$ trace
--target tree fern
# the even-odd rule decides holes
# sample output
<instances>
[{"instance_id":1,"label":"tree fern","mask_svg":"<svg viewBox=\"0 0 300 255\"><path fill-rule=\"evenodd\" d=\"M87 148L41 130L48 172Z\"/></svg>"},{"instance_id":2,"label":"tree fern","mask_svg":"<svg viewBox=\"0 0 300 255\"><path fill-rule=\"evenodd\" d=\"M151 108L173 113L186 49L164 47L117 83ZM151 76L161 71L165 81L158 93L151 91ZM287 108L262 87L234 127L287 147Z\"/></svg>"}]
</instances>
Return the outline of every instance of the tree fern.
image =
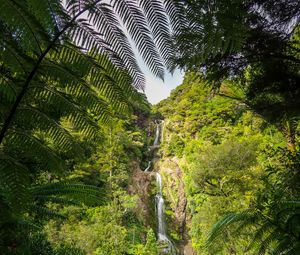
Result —
<instances>
[{"instance_id":1,"label":"tree fern","mask_svg":"<svg viewBox=\"0 0 300 255\"><path fill-rule=\"evenodd\" d=\"M84 204L92 206L101 205L104 201L103 197L104 193L101 189L92 186L69 182L55 182L57 183L34 185L24 194L30 195L24 199L24 196L18 195L18 203L17 207L5 207L6 203L1 198L0 201L1 210L0 225L0 252L4 254L10 254L14 248L17 254L24 252L28 247L27 243L29 234L37 231L41 231L41 222L45 219L54 218L65 219L64 215L60 213L57 209L68 205L80 205ZM27 213L20 216L20 206ZM11 204L13 200L10 196L3 199L8 198ZM22 190L15 190L19 194ZM52 206L56 205L56 209ZM25 185L22 191L24 191Z\"/></svg>"},{"instance_id":2,"label":"tree fern","mask_svg":"<svg viewBox=\"0 0 300 255\"><path fill-rule=\"evenodd\" d=\"M220 237L226 229L233 232L237 237L243 232L250 234L252 232L252 239L248 247L249 250L253 250L262 255L267 253L276 255L283 254L299 254L300 248L299 238L300 234L299 221L300 223L300 201L288 201L286 202L276 203L263 211L256 209L250 209L240 213L232 213L225 216L214 225L209 235L207 243L208 247L214 244L214 240Z\"/></svg>"},{"instance_id":3,"label":"tree fern","mask_svg":"<svg viewBox=\"0 0 300 255\"><path fill-rule=\"evenodd\" d=\"M120 112L126 110L128 101L135 97L136 92L131 85L133 81L137 88L141 88L143 84L143 77L136 63L129 42L120 26L120 21L118 17L122 17L122 23L139 49L145 61L157 76L163 76L162 56L166 60L170 55L170 50L165 51L169 42L170 30L168 26L168 18L164 11L164 6L162 2L156 1L149 5L145 2L127 1L114 1L111 5L98 1L66 1L65 5L60 1L25 1L1 0L2 8L0 14L2 39L1 37L1 76L3 95L5 100L0 113L2 125L0 136L0 141L8 146L14 143L14 137L25 146L27 140L32 145L37 138L29 138L33 130L41 131L50 136L53 141L67 149L74 145L69 133L61 128L59 122L61 118L66 117L72 122L74 126L90 136L94 134L97 129L95 118L106 122L111 108ZM82 17L83 13L87 13L87 18ZM33 119L38 126L33 127ZM97 26L98 32L93 28Z\"/></svg>"},{"instance_id":4,"label":"tree fern","mask_svg":"<svg viewBox=\"0 0 300 255\"><path fill-rule=\"evenodd\" d=\"M185 28L175 35L175 44L177 51L175 57L177 64L185 68L190 69L205 70L205 74L214 81L218 81L240 75L245 68L253 63L266 62L270 65L270 60L281 59L287 61L291 65L299 64L298 52L289 40L299 23L300 18L299 5L299 1L289 1L284 4L280 1L259 1L253 0L245 2L241 1L185 1L185 7L181 11L186 17Z\"/></svg>"},{"instance_id":5,"label":"tree fern","mask_svg":"<svg viewBox=\"0 0 300 255\"><path fill-rule=\"evenodd\" d=\"M136 89L143 89L145 79L136 61L131 43L136 45L140 54L153 73L162 78L164 73L165 65L170 68L170 58L172 51L170 47L171 32L169 14L174 18L177 14L177 1L150 1L124 0L120 1L84 0L51 1L45 0L0 0L0 101L0 166L1 187L0 192L1 202L13 224L22 220L25 213L33 211L37 214L51 214L48 208L41 206L48 203L74 203L78 200L90 203L87 198L92 197L98 201L99 195L93 188L76 184L51 184L41 187L34 186L36 176L42 171L56 172L65 170L65 163L62 157L77 158L82 150L73 134L78 132L86 139L94 139L99 129L99 123L106 124L114 112L127 113L131 105L141 97ZM7 220L1 219L0 224L6 224Z\"/></svg>"}]
</instances>

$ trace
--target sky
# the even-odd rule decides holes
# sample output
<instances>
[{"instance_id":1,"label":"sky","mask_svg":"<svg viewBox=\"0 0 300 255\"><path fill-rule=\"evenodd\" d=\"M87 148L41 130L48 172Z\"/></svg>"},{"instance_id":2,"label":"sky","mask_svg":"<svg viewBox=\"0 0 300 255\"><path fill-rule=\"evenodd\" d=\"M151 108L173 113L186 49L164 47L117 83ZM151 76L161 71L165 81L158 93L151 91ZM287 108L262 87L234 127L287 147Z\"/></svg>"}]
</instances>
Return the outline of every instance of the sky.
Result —
<instances>
[{"instance_id":1,"label":"sky","mask_svg":"<svg viewBox=\"0 0 300 255\"><path fill-rule=\"evenodd\" d=\"M171 91L172 90L182 83L183 79L184 72L179 70L180 69L175 70L173 74L166 72L164 81L154 76L146 65L138 51L130 36L130 35L126 29L126 27L122 26L123 31L128 38L131 45L138 64L140 67L146 78L145 93L149 102L152 104L156 104L160 101L166 98L170 95ZM87 13L82 14L82 18L87 18ZM121 18L120 21L122 24Z\"/></svg>"},{"instance_id":2,"label":"sky","mask_svg":"<svg viewBox=\"0 0 300 255\"><path fill-rule=\"evenodd\" d=\"M145 93L149 102L152 104L156 104L160 101L168 97L173 89L175 88L182 83L184 74L184 72L177 69L171 74L170 72L166 72L164 81L154 76L147 66L145 64L141 57L137 51L135 47L134 49L134 53L136 57L137 62L145 76L146 80L145 89Z\"/></svg>"},{"instance_id":3,"label":"sky","mask_svg":"<svg viewBox=\"0 0 300 255\"><path fill-rule=\"evenodd\" d=\"M149 102L152 104L155 104L169 96L171 91L172 90L182 83L183 79L183 74L180 70L176 70L173 74L169 73L166 74L164 81L154 76L149 72L145 72L146 82L145 93Z\"/></svg>"}]
</instances>

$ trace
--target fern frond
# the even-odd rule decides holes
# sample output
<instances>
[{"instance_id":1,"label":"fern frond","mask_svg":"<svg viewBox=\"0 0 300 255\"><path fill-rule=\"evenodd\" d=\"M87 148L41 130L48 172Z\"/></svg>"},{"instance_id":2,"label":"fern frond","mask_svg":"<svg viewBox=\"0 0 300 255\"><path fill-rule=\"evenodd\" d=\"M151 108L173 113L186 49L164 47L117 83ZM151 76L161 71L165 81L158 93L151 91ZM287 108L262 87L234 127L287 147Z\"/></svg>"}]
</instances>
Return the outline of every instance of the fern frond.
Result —
<instances>
[{"instance_id":1,"label":"fern frond","mask_svg":"<svg viewBox=\"0 0 300 255\"><path fill-rule=\"evenodd\" d=\"M12 101L13 103L16 98L17 93L14 87L14 82L16 82L9 72L9 71L2 67L2 69L0 69L0 85L1 83L0 90L1 99L6 100L11 103Z\"/></svg>"},{"instance_id":2,"label":"fern frond","mask_svg":"<svg viewBox=\"0 0 300 255\"><path fill-rule=\"evenodd\" d=\"M104 192L101 189L94 186L77 183L65 182L59 182L53 183L43 185L35 186L31 188L31 192L35 198L40 201L44 201L48 202L50 201L55 202L55 201L63 204L74 203L84 203L90 205L98 205L103 203Z\"/></svg>"},{"instance_id":3,"label":"fern frond","mask_svg":"<svg viewBox=\"0 0 300 255\"><path fill-rule=\"evenodd\" d=\"M159 77L163 78L164 74L164 70L161 58L151 36L151 32L147 26L147 23L143 14L135 1L127 0L113 0L112 5L115 12L119 15L123 22L125 26L136 45L145 62L149 67L152 72Z\"/></svg>"},{"instance_id":4,"label":"fern frond","mask_svg":"<svg viewBox=\"0 0 300 255\"><path fill-rule=\"evenodd\" d=\"M21 1L1 0L1 5L2 7L0 13L0 19L4 19L6 23L13 31L17 31L23 33L22 42L24 49L30 49L37 54L42 50L42 44L49 41L50 37L44 28L38 20L35 15L32 14L28 5L27 1ZM21 23L23 25L20 27Z\"/></svg>"},{"instance_id":5,"label":"fern frond","mask_svg":"<svg viewBox=\"0 0 300 255\"><path fill-rule=\"evenodd\" d=\"M60 125L55 119L51 118L47 114L43 112L39 109L35 107L31 106L27 106L23 105L25 106L20 107L20 113L21 111L23 116L27 116L23 120L24 122L27 121L27 123L36 123L35 125L35 129L39 130L43 130L47 136L51 139L61 148L66 151L71 150L71 148L76 146L74 142L74 140L69 132ZM19 118L19 125L20 123L20 119L22 118ZM23 125L22 125L24 128L25 124Z\"/></svg>"},{"instance_id":6,"label":"fern frond","mask_svg":"<svg viewBox=\"0 0 300 255\"><path fill-rule=\"evenodd\" d=\"M60 172L65 168L65 164L54 150L44 142L27 132L22 130L14 130L14 133L8 133L8 138L5 143L5 146L8 146L15 151L9 151L7 155L13 154L13 155L17 154L20 161L24 160L24 164L28 162L28 163L33 162L31 164L38 166L40 170L42 169L51 171L56 172Z\"/></svg>"},{"instance_id":7,"label":"fern frond","mask_svg":"<svg viewBox=\"0 0 300 255\"><path fill-rule=\"evenodd\" d=\"M254 246L255 247L259 246L264 239L266 235L272 231L274 225L273 224L269 222L260 227L255 233L252 239L247 248L247 250L251 250ZM238 233L240 233L239 231Z\"/></svg>"},{"instance_id":8,"label":"fern frond","mask_svg":"<svg viewBox=\"0 0 300 255\"><path fill-rule=\"evenodd\" d=\"M253 209L245 211L241 213L232 213L225 216L213 226L207 241L207 246L213 245L214 240L226 230L232 230L232 225L239 224L237 229L235 229L235 234L238 235L243 231L247 232L251 229L253 237L247 248L250 249L257 249L258 254L264 255L267 251L272 254L297 254L294 252L299 251L300 241L299 243L300 230L299 226L300 218L300 212L299 214L300 205L299 201L286 201L273 204L266 212L265 216L261 211Z\"/></svg>"},{"instance_id":9,"label":"fern frond","mask_svg":"<svg viewBox=\"0 0 300 255\"><path fill-rule=\"evenodd\" d=\"M100 3L88 14L88 18L91 23L102 33L106 41L110 42L110 46L112 50L118 54L122 60L124 66L132 77L134 82L134 86L138 89L142 89L145 83L145 81L139 66L138 66L128 39L120 27L119 21L116 15L112 10L111 6L104 3Z\"/></svg>"},{"instance_id":10,"label":"fern frond","mask_svg":"<svg viewBox=\"0 0 300 255\"><path fill-rule=\"evenodd\" d=\"M43 203L43 204L48 202L63 205L80 205L83 203L79 201L74 199L62 197L58 197L51 195L35 195L34 197L36 201L40 202L38 203Z\"/></svg>"},{"instance_id":11,"label":"fern frond","mask_svg":"<svg viewBox=\"0 0 300 255\"><path fill-rule=\"evenodd\" d=\"M138 2L144 13L146 18L147 23L148 23L152 33L154 41L164 61L167 68L171 70L172 62L170 58L172 56L171 33L170 26L166 12L164 10L164 6L161 0L156 0L148 1L144 0L139 0Z\"/></svg>"},{"instance_id":12,"label":"fern frond","mask_svg":"<svg viewBox=\"0 0 300 255\"><path fill-rule=\"evenodd\" d=\"M9 207L11 211L15 211L15 213L19 213L23 212L26 208L27 204L30 199L30 195L28 191L29 181L28 173L28 169L23 165L18 162L18 160L2 153L0 153L0 192L3 197L5 202Z\"/></svg>"},{"instance_id":13,"label":"fern frond","mask_svg":"<svg viewBox=\"0 0 300 255\"><path fill-rule=\"evenodd\" d=\"M31 213L37 214L39 218L56 218L65 219L65 217L59 213L58 213L55 211L45 207L37 205L32 205L30 208Z\"/></svg>"},{"instance_id":14,"label":"fern frond","mask_svg":"<svg viewBox=\"0 0 300 255\"><path fill-rule=\"evenodd\" d=\"M20 219L18 223L21 227L21 229L28 231L28 232L31 231L41 230L41 227L33 223L33 222L23 218L21 219Z\"/></svg>"},{"instance_id":15,"label":"fern frond","mask_svg":"<svg viewBox=\"0 0 300 255\"><path fill-rule=\"evenodd\" d=\"M262 239L261 239L259 243L259 247L258 254L260 255L264 255L268 249L269 251L272 243L272 242L276 242L278 238L278 230L273 228L271 232Z\"/></svg>"},{"instance_id":16,"label":"fern frond","mask_svg":"<svg viewBox=\"0 0 300 255\"><path fill-rule=\"evenodd\" d=\"M298 244L297 244L293 247L288 249L288 251L282 254L289 255L298 255L300 250L300 245Z\"/></svg>"},{"instance_id":17,"label":"fern frond","mask_svg":"<svg viewBox=\"0 0 300 255\"><path fill-rule=\"evenodd\" d=\"M249 224L252 224L256 221L257 217L257 212L252 209L250 209L240 213L231 213L226 215L213 226L208 236L206 246L209 246L208 247L213 244L214 240L223 233L226 229L228 227L235 223L237 223L242 221ZM247 226L245 225L243 224L243 226ZM241 227L240 230L242 230Z\"/></svg>"},{"instance_id":18,"label":"fern frond","mask_svg":"<svg viewBox=\"0 0 300 255\"><path fill-rule=\"evenodd\" d=\"M164 8L165 6L165 11L169 18L169 21L171 25L173 35L177 35L181 32L188 27L188 20L185 14L184 8L186 7L184 2L183 2L179 0L163 0Z\"/></svg>"},{"instance_id":19,"label":"fern frond","mask_svg":"<svg viewBox=\"0 0 300 255\"><path fill-rule=\"evenodd\" d=\"M289 237L286 237L279 241L278 246L277 244L277 248L276 246L274 250L273 248L272 254L277 255L286 254L287 250L287 247L289 247L290 241Z\"/></svg>"}]
</instances>

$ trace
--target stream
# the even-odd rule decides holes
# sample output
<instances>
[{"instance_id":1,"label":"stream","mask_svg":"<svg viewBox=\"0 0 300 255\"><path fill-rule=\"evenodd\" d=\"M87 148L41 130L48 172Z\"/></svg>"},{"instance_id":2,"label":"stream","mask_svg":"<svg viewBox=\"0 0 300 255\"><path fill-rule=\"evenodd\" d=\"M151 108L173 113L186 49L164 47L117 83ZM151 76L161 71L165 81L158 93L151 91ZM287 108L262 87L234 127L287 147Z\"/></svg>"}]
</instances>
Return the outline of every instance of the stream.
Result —
<instances>
[{"instance_id":1,"label":"stream","mask_svg":"<svg viewBox=\"0 0 300 255\"><path fill-rule=\"evenodd\" d=\"M156 181L158 190L155 197L156 212L157 216L158 226L157 232L158 240L163 242L167 245L166 246L163 250L164 254L176 255L177 254L176 249L174 245L171 241L167 235L165 217L165 213L164 209L165 205L162 192L163 185L162 180L161 174L158 172L156 172ZM153 145L154 148L159 146L160 137L162 139L162 135L160 135L160 129L162 125L163 127L163 122L160 123L156 122L156 130L155 139ZM147 169L146 167L145 172L149 171L149 170L151 166L151 161L149 161L148 164Z\"/></svg>"}]
</instances>

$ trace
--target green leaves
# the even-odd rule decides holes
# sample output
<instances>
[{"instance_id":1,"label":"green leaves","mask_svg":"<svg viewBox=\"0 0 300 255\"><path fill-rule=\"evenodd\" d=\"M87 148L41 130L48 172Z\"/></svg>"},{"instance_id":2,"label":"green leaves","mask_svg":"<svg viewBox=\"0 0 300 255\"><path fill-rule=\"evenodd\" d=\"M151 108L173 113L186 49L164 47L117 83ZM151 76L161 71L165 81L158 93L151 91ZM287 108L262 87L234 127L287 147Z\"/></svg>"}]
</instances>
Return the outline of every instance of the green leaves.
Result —
<instances>
[{"instance_id":1,"label":"green leaves","mask_svg":"<svg viewBox=\"0 0 300 255\"><path fill-rule=\"evenodd\" d=\"M1 165L0 170L0 184L1 203L8 205L7 209L10 215L8 216L17 215L25 210L27 206L27 202L30 198L27 188L29 182L28 169L23 165L19 163L17 159L8 156L4 154L0 154ZM3 205L3 214L7 213L4 208L6 207ZM1 219L4 220L10 220L8 219ZM0 222L1 225L4 222Z\"/></svg>"},{"instance_id":2,"label":"green leaves","mask_svg":"<svg viewBox=\"0 0 300 255\"><path fill-rule=\"evenodd\" d=\"M83 203L87 205L99 205L103 203L104 191L94 186L71 182L54 182L47 184L41 185L37 185L30 188L30 192L37 203L45 203L49 202L56 203L62 205L75 204L79 204Z\"/></svg>"},{"instance_id":3,"label":"green leaves","mask_svg":"<svg viewBox=\"0 0 300 255\"><path fill-rule=\"evenodd\" d=\"M168 24L168 18L164 11L163 3L158 1L151 5L128 0L114 1L110 4L95 0L69 1L27 0L23 1L7 0L0 0L0 83L0 172L1 182L0 197L9 219L13 218L16 224L27 213L34 211L36 215L57 215L45 206L48 202L64 204L84 202L88 204L98 204L100 195L98 189L80 184L60 183L32 187L41 172L57 173L66 171L68 164L83 155L83 149L79 146L80 139L88 141L99 136L100 125L106 125L114 114L127 114L135 103L142 100L136 89L143 89L145 79L137 64L131 42L135 43L142 57L154 74L162 78L164 71L163 58L168 59L171 51L164 46L169 45L171 33ZM1 226L6 220L0 219Z\"/></svg>"},{"instance_id":4,"label":"green leaves","mask_svg":"<svg viewBox=\"0 0 300 255\"><path fill-rule=\"evenodd\" d=\"M214 244L215 239L221 236L225 229L229 230L237 236L241 236L244 230L248 231L253 230L252 240L247 248L250 250L257 250L258 254L262 255L268 253L276 255L283 254L297 254L299 251L299 239L300 231L299 227L300 215L300 201L286 201L284 202L278 202L270 207L264 207L264 212L255 208L244 211L240 213L232 213L225 216L214 225L209 235L207 243L208 247Z\"/></svg>"}]
</instances>

